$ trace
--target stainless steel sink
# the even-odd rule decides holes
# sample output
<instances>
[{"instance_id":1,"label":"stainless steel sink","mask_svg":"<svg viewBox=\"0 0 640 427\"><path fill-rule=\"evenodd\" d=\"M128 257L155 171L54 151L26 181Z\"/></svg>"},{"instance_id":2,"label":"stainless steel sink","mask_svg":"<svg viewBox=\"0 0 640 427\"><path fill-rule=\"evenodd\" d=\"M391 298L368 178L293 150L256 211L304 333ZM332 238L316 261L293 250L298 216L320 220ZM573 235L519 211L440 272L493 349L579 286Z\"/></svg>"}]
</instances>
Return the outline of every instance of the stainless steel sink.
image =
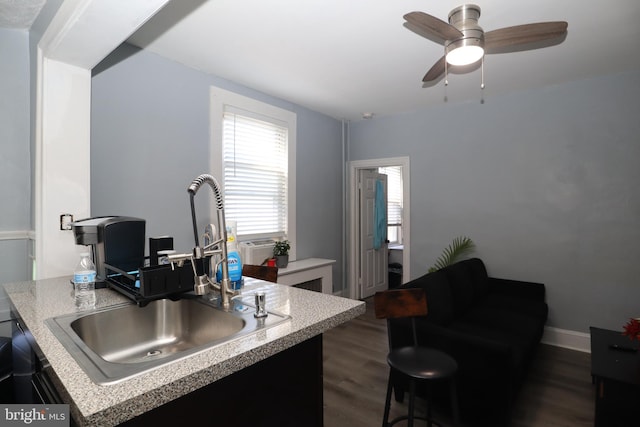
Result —
<instances>
[{"instance_id":1,"label":"stainless steel sink","mask_svg":"<svg viewBox=\"0 0 640 427\"><path fill-rule=\"evenodd\" d=\"M111 384L148 371L165 364L286 321L290 317L270 312L265 319L255 319L253 308L236 301L231 311L224 311L199 297L174 301L166 299L154 301L143 307L130 304L119 305L105 309L56 317L45 321L49 328L94 382L101 384Z\"/></svg>"}]
</instances>

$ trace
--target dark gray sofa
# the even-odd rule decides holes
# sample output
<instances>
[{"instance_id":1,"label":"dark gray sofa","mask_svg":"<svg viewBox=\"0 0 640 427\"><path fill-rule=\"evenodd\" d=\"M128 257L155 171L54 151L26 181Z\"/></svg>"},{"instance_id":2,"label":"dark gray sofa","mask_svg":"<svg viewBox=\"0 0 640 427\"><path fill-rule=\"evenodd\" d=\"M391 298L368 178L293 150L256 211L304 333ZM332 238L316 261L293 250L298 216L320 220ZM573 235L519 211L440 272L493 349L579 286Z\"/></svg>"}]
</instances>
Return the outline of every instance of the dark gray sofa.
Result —
<instances>
[{"instance_id":1,"label":"dark gray sofa","mask_svg":"<svg viewBox=\"0 0 640 427\"><path fill-rule=\"evenodd\" d=\"M544 284L488 277L484 263L479 258L472 258L425 275L402 285L402 288L423 288L427 294L428 316L416 320L419 344L440 349L448 353L458 362L459 368L457 379L461 415L465 425L492 426L508 426L515 398L541 339L548 313ZM410 324L405 320L390 321L390 338L392 347L411 345ZM402 400L407 385L401 378L393 382L397 400ZM446 410L449 406L448 400L436 388L433 392L436 405L441 405Z\"/></svg>"}]
</instances>

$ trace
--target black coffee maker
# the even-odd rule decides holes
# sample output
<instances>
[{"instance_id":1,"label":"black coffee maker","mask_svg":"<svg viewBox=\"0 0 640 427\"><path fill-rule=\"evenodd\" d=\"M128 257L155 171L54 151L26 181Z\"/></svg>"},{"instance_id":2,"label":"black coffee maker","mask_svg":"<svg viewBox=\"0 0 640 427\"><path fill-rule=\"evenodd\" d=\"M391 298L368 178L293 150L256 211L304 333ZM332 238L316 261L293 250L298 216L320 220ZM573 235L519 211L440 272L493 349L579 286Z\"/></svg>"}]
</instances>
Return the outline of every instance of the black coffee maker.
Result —
<instances>
[{"instance_id":1,"label":"black coffee maker","mask_svg":"<svg viewBox=\"0 0 640 427\"><path fill-rule=\"evenodd\" d=\"M145 227L146 223L144 219L122 216L105 216L83 219L72 223L76 244L90 246L93 261L96 267L96 287L105 287L105 280L111 274L134 271L143 266L145 255Z\"/></svg>"}]
</instances>

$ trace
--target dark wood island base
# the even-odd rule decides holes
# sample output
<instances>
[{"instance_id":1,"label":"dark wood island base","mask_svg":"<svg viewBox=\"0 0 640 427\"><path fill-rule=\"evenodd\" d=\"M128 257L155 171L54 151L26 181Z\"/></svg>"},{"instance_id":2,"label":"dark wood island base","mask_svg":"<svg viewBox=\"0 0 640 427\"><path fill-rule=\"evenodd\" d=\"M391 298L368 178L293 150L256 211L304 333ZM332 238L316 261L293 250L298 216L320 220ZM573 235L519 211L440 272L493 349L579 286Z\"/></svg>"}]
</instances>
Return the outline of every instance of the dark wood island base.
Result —
<instances>
[{"instance_id":1,"label":"dark wood island base","mask_svg":"<svg viewBox=\"0 0 640 427\"><path fill-rule=\"evenodd\" d=\"M246 427L268 427L273 426L288 427L323 427L322 335L318 335L182 397L121 424L123 426L176 425L200 425Z\"/></svg>"}]
</instances>

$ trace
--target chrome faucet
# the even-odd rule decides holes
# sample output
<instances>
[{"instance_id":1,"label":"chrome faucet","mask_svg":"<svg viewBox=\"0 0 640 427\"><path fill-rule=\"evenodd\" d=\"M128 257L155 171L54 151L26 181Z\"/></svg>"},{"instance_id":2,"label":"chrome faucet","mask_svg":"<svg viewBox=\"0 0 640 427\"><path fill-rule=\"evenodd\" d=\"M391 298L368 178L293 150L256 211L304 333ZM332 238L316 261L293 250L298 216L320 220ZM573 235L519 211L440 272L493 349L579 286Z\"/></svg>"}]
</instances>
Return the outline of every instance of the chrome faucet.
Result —
<instances>
[{"instance_id":1,"label":"chrome faucet","mask_svg":"<svg viewBox=\"0 0 640 427\"><path fill-rule=\"evenodd\" d=\"M227 236L222 195L218 184L214 177L208 174L202 174L193 180L187 190L190 195L190 202L195 244L192 254L172 254L167 257L174 269L176 264L181 268L187 258L191 260L194 276L194 292L198 295L204 295L209 287L220 291L222 305L226 310L230 305L231 297L238 293L231 288L228 270L227 241ZM212 241L200 248L195 211L194 197L203 183L208 183L214 193L216 206L219 237L216 241L212 235ZM213 282L206 273L205 263L209 261L210 257L219 253L221 258L218 264L222 267L222 277L220 283ZM211 249L219 244L220 249Z\"/></svg>"}]
</instances>

